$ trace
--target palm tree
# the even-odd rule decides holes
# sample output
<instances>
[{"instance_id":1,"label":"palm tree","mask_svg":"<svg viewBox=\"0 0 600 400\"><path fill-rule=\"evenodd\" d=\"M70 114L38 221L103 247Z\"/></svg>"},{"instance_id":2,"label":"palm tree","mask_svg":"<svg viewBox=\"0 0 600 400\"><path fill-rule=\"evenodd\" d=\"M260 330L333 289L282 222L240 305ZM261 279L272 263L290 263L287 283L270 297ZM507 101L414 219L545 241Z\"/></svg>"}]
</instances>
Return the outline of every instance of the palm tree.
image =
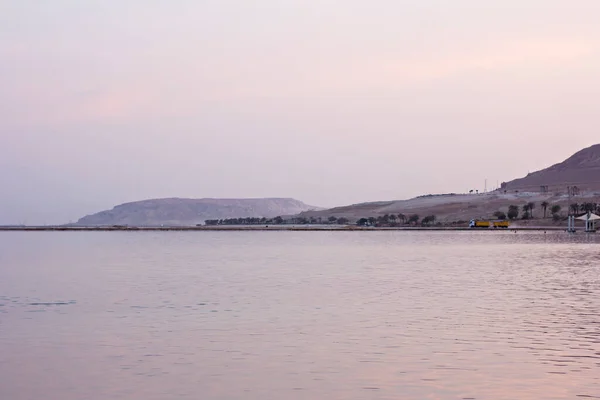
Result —
<instances>
[{"instance_id":1,"label":"palm tree","mask_svg":"<svg viewBox=\"0 0 600 400\"><path fill-rule=\"evenodd\" d=\"M526 204L522 206L522 210L524 213L524 219L528 219L529 218L529 214L530 208L529 204Z\"/></svg>"},{"instance_id":2,"label":"palm tree","mask_svg":"<svg viewBox=\"0 0 600 400\"><path fill-rule=\"evenodd\" d=\"M577 214L579 211L579 204L577 203L571 203L569 207L573 214Z\"/></svg>"},{"instance_id":3,"label":"palm tree","mask_svg":"<svg viewBox=\"0 0 600 400\"><path fill-rule=\"evenodd\" d=\"M543 217L545 220L546 216L547 208L549 205L550 204L546 201L545 201L541 203L541 207L543 208Z\"/></svg>"},{"instance_id":4,"label":"palm tree","mask_svg":"<svg viewBox=\"0 0 600 400\"><path fill-rule=\"evenodd\" d=\"M534 202L530 202L526 205L528 205L530 212L530 218L533 218L533 209L535 208L535 204Z\"/></svg>"}]
</instances>

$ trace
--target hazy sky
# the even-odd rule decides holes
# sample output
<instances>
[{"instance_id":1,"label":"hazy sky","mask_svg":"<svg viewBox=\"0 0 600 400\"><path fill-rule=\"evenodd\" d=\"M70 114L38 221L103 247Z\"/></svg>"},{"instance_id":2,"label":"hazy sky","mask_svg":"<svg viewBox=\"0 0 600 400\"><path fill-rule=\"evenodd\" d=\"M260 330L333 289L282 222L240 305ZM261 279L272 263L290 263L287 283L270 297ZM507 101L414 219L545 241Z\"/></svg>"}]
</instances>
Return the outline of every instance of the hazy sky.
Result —
<instances>
[{"instance_id":1,"label":"hazy sky","mask_svg":"<svg viewBox=\"0 0 600 400\"><path fill-rule=\"evenodd\" d=\"M366 201L399 199L427 193L460 192L509 180L564 159L577 150L600 141L600 0L373 0L369 1L343 0L0 0L0 223L63 223L123 202L160 197L294 197L313 205L330 206Z\"/></svg>"}]
</instances>

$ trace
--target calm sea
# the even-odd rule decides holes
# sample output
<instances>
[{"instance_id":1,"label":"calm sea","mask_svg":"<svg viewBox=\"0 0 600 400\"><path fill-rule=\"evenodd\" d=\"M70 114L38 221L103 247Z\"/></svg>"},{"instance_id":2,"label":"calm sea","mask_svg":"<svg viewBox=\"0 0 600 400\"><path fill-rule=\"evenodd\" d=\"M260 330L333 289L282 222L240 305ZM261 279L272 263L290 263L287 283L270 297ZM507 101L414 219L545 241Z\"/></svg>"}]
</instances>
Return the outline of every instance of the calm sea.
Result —
<instances>
[{"instance_id":1,"label":"calm sea","mask_svg":"<svg viewBox=\"0 0 600 400\"><path fill-rule=\"evenodd\" d=\"M211 400L384 399L600 399L600 235L555 233L387 232L37 232L29 233L0 233L0 400L207 399Z\"/></svg>"}]
</instances>

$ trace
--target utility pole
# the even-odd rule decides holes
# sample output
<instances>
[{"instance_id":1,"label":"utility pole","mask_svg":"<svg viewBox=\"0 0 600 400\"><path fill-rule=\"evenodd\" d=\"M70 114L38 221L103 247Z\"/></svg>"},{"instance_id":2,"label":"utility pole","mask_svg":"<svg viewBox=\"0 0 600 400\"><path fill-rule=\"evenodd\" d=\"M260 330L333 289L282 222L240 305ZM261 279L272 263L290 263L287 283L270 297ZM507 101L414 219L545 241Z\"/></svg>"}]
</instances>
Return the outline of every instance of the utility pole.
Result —
<instances>
[{"instance_id":1,"label":"utility pole","mask_svg":"<svg viewBox=\"0 0 600 400\"><path fill-rule=\"evenodd\" d=\"M571 186L567 186L568 196L568 202L567 206L568 208L568 227L567 231L570 233L574 233L575 231L575 215L573 215L571 207L571 202L572 188Z\"/></svg>"}]
</instances>

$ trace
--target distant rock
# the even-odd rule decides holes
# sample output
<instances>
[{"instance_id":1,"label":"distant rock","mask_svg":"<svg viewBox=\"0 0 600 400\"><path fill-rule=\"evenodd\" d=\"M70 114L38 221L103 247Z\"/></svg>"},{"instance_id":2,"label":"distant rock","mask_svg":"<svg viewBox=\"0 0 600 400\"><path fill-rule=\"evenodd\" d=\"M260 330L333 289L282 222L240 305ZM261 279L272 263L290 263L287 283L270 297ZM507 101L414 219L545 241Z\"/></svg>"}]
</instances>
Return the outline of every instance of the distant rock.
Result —
<instances>
[{"instance_id":1,"label":"distant rock","mask_svg":"<svg viewBox=\"0 0 600 400\"><path fill-rule=\"evenodd\" d=\"M523 178L518 179L508 182L502 184L502 189L515 192L515 190L535 192L543 191L542 186L547 186L549 191L566 191L566 186L577 186L580 191L600 190L600 144L597 144L584 149L576 153L564 161L542 170L531 173Z\"/></svg>"},{"instance_id":2,"label":"distant rock","mask_svg":"<svg viewBox=\"0 0 600 400\"><path fill-rule=\"evenodd\" d=\"M209 219L241 218L246 217L261 217L272 218L278 216L292 215L311 210L318 210L322 208L308 205L300 201L289 198L226 199L214 199L210 198L198 199L169 198L146 200L122 204L111 209L83 217L75 224L81 226L95 226L118 225L141 226L154 226L165 225L169 226L192 225L200 224Z\"/></svg>"}]
</instances>

